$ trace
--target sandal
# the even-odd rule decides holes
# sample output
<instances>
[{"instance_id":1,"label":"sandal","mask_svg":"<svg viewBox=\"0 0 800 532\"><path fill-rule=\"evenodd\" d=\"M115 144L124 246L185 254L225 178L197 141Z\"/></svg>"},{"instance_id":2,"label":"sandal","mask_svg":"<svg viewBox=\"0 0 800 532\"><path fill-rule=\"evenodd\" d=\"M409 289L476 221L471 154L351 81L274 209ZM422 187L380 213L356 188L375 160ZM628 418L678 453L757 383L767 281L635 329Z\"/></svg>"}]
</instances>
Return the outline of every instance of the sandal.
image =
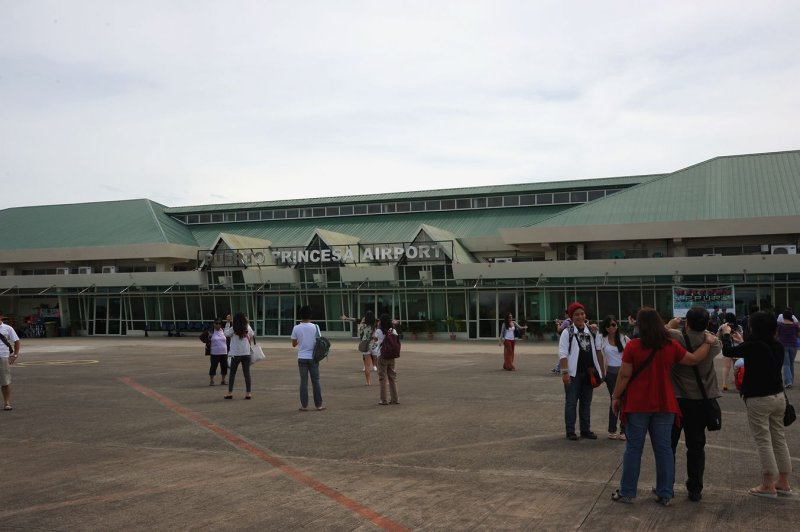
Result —
<instances>
[{"instance_id":1,"label":"sandal","mask_svg":"<svg viewBox=\"0 0 800 532\"><path fill-rule=\"evenodd\" d=\"M748 493L753 496L767 498L774 499L778 497L777 491L774 493L761 491L758 487L754 487L749 490Z\"/></svg>"},{"instance_id":2,"label":"sandal","mask_svg":"<svg viewBox=\"0 0 800 532\"><path fill-rule=\"evenodd\" d=\"M4 408L5 411L9 411L13 410L12 406L10 404L6 404L4 407Z\"/></svg>"},{"instance_id":3,"label":"sandal","mask_svg":"<svg viewBox=\"0 0 800 532\"><path fill-rule=\"evenodd\" d=\"M233 396L231 395L226 395L225 394L224 399L228 400L232 400L233 398Z\"/></svg>"},{"instance_id":4,"label":"sandal","mask_svg":"<svg viewBox=\"0 0 800 532\"><path fill-rule=\"evenodd\" d=\"M793 489L789 488L778 488L776 485L776 492L778 496L785 497L790 497L794 495Z\"/></svg>"},{"instance_id":5,"label":"sandal","mask_svg":"<svg viewBox=\"0 0 800 532\"><path fill-rule=\"evenodd\" d=\"M611 501L618 502L628 504L632 504L634 499L630 497L626 497L622 495L619 489L616 489L611 495Z\"/></svg>"}]
</instances>

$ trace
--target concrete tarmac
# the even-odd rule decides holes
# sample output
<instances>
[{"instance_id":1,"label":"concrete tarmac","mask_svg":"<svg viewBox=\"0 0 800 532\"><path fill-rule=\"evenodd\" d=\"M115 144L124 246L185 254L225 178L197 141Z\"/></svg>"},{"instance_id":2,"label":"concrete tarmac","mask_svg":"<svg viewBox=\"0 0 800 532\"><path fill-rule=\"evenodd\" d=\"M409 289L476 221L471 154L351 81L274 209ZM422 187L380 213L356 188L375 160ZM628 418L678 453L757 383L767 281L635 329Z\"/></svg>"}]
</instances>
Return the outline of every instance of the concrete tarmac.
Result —
<instances>
[{"instance_id":1,"label":"concrete tarmac","mask_svg":"<svg viewBox=\"0 0 800 532\"><path fill-rule=\"evenodd\" d=\"M637 500L630 506L609 500L619 481L624 442L606 439L608 394L604 386L595 390L591 422L599 440L566 441L564 426L564 393L560 379L548 374L556 359L554 342L519 342L514 373L502 371L502 348L495 342L405 341L397 364L400 405L378 406L378 378L366 387L356 340L334 340L330 358L320 365L325 411L299 412L297 357L288 340L264 340L267 360L253 367L253 401L244 401L244 377L237 375L233 401L223 399L226 389L208 386L208 361L197 338L81 338L23 339L22 357L12 369L13 411L0 413L0 443L3 447L0 518L0 530L406 530L800 530L800 496L770 500L749 496L746 491L760 481L760 468L741 399L731 391L722 397L723 431L707 435L705 487L701 503L689 502L685 488L685 447L678 447L674 504L662 508L649 493L656 480L652 451L645 446ZM800 457L800 423L786 429L794 465ZM789 399L800 408L800 395L790 389ZM791 478L800 493L800 479Z\"/></svg>"}]
</instances>

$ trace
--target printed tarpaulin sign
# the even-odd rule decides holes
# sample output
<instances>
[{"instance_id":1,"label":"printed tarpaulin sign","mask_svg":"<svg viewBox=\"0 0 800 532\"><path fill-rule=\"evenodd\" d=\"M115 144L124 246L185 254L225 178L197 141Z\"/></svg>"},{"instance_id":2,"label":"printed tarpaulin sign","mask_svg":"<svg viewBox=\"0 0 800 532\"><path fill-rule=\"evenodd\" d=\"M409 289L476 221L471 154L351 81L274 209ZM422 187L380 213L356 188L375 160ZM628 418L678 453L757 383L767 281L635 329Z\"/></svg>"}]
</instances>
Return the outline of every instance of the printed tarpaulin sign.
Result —
<instances>
[{"instance_id":1,"label":"printed tarpaulin sign","mask_svg":"<svg viewBox=\"0 0 800 532\"><path fill-rule=\"evenodd\" d=\"M673 317L685 317L688 310L695 306L701 306L712 312L715 306L724 311L734 311L735 305L734 289L732 285L728 286L709 288L690 288L673 286L672 290L673 294Z\"/></svg>"}]
</instances>

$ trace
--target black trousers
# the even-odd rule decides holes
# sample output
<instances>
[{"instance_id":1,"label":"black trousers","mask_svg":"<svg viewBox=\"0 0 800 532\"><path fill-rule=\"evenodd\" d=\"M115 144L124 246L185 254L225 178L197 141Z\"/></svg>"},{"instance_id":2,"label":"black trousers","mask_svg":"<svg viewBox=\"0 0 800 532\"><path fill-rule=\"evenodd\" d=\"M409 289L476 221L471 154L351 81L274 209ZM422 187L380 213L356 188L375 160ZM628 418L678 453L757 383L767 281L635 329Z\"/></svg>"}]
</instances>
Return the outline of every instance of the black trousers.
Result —
<instances>
[{"instance_id":1,"label":"black trousers","mask_svg":"<svg viewBox=\"0 0 800 532\"><path fill-rule=\"evenodd\" d=\"M686 488L691 493L701 493L703 488L703 479L705 466L706 422L706 417L703 405L703 400L697 400L678 398L677 400L682 413L683 427L673 427L672 434L672 450L675 457L682 429L685 435L687 466L687 473Z\"/></svg>"}]
</instances>

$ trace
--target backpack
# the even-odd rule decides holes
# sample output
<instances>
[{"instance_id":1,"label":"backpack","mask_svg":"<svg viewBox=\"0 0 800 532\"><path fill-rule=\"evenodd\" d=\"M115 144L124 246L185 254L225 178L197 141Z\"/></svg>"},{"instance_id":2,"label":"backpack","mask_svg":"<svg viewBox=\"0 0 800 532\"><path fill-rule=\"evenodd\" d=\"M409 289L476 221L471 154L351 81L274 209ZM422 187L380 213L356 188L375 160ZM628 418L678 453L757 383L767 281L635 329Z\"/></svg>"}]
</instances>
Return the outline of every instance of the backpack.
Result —
<instances>
[{"instance_id":1,"label":"backpack","mask_svg":"<svg viewBox=\"0 0 800 532\"><path fill-rule=\"evenodd\" d=\"M394 331L394 329L389 329L385 335L380 347L380 353L382 358L391 359L400 358L401 343L398 335Z\"/></svg>"},{"instance_id":2,"label":"backpack","mask_svg":"<svg viewBox=\"0 0 800 532\"><path fill-rule=\"evenodd\" d=\"M210 335L209 330L205 329L199 336L199 340L205 344L209 343L210 339Z\"/></svg>"},{"instance_id":3,"label":"backpack","mask_svg":"<svg viewBox=\"0 0 800 532\"><path fill-rule=\"evenodd\" d=\"M328 356L331 344L329 340L322 336L318 325L315 325L316 329L316 339L313 351L313 359L314 363L318 363L324 359Z\"/></svg>"}]
</instances>

